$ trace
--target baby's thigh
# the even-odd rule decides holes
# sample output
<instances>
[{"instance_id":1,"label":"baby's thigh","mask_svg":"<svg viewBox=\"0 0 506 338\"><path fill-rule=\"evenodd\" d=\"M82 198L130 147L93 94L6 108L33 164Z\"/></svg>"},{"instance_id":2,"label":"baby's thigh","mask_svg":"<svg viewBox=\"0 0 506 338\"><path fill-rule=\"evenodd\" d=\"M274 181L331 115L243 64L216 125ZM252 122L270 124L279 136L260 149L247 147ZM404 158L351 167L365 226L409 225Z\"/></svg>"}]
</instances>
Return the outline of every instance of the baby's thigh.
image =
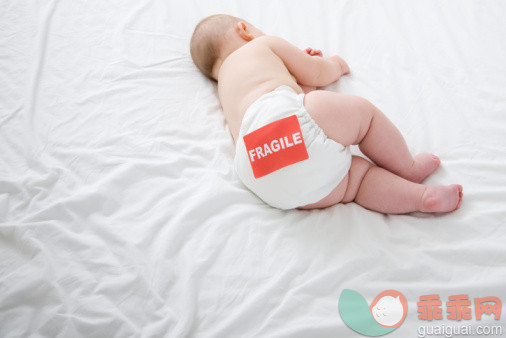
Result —
<instances>
[{"instance_id":1,"label":"baby's thigh","mask_svg":"<svg viewBox=\"0 0 506 338\"><path fill-rule=\"evenodd\" d=\"M306 109L310 115L328 137L345 146L356 144L360 141L367 131L374 113L374 106L367 100L357 96L344 94L321 90L316 90L305 95L304 102Z\"/></svg>"}]
</instances>

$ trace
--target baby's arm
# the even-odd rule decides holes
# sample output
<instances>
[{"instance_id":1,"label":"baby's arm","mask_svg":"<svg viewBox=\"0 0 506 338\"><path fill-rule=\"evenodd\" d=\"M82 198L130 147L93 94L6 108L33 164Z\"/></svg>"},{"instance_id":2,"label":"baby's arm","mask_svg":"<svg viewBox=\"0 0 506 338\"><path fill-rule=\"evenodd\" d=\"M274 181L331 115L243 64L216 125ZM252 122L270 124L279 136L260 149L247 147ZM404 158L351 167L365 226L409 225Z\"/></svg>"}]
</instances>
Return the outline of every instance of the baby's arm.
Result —
<instances>
[{"instance_id":1,"label":"baby's arm","mask_svg":"<svg viewBox=\"0 0 506 338\"><path fill-rule=\"evenodd\" d=\"M306 52L299 49L285 40L281 38L273 36L265 36L264 38L273 52L280 57L289 71L296 79L298 83L310 86L325 86L336 81L343 75L349 73L349 68L345 61L336 55L327 59L320 57L308 55Z\"/></svg>"}]
</instances>

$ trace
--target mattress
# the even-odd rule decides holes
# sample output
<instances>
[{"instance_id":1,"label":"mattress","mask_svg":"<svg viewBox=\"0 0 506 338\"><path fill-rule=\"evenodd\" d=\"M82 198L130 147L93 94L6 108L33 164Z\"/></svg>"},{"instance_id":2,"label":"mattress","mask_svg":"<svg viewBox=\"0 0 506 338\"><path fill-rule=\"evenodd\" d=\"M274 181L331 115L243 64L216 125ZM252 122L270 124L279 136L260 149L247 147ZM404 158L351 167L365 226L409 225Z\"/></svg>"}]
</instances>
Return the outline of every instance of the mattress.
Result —
<instances>
[{"instance_id":1,"label":"mattress","mask_svg":"<svg viewBox=\"0 0 506 338\"><path fill-rule=\"evenodd\" d=\"M505 3L501 1L242 1L25 1L3 0L0 9L0 337L360 337L347 323L339 304L345 290L354 290L369 304L384 290L397 290L408 301L404 321L388 337L415 337L434 330L468 326L473 337L480 328L500 327L504 335L506 315L482 314L474 299L494 297L506 303L506 86ZM216 85L200 74L189 56L189 39L198 20L215 13L228 13L245 19L269 34L281 36L301 48L320 48L326 56L338 54L349 63L352 73L324 89L363 96L380 108L399 127L413 153L432 152L442 158L442 166L424 183L434 185L462 183L465 197L458 211L448 214L383 215L351 203L313 211L271 209L243 186L233 171L234 144L218 100ZM433 294L441 301L441 319L424 319L423 299ZM452 298L464 294L471 304L452 308ZM465 319L453 319L456 309L464 309Z\"/></svg>"}]
</instances>

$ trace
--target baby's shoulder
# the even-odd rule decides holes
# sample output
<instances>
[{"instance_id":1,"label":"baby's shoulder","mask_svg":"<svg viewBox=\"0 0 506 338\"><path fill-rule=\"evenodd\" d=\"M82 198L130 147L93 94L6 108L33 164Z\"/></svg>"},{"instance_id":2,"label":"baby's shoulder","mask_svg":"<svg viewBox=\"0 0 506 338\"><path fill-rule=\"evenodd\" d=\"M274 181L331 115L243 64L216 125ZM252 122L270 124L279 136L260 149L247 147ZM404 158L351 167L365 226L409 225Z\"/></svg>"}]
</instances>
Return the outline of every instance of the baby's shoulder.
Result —
<instances>
[{"instance_id":1,"label":"baby's shoulder","mask_svg":"<svg viewBox=\"0 0 506 338\"><path fill-rule=\"evenodd\" d=\"M275 36L263 35L264 36L257 37L240 48L246 53L250 54L264 54L267 50L271 50L273 53L276 49L278 42L277 42L279 38Z\"/></svg>"},{"instance_id":2,"label":"baby's shoulder","mask_svg":"<svg viewBox=\"0 0 506 338\"><path fill-rule=\"evenodd\" d=\"M265 45L271 47L272 47L273 44L279 43L280 38L276 36L270 35L263 35L259 37L258 37L251 41L252 43L260 45Z\"/></svg>"},{"instance_id":3,"label":"baby's shoulder","mask_svg":"<svg viewBox=\"0 0 506 338\"><path fill-rule=\"evenodd\" d=\"M265 53L266 49L272 49L272 41L271 36L264 36L257 37L250 41L241 47L229 56L239 55L243 56L247 54L253 54L253 55Z\"/></svg>"},{"instance_id":4,"label":"baby's shoulder","mask_svg":"<svg viewBox=\"0 0 506 338\"><path fill-rule=\"evenodd\" d=\"M271 50L277 54L277 51L284 50L290 45L287 41L280 37L272 35L264 35L259 37L258 37L253 40L249 43L247 45L251 45L251 47L256 48L267 48Z\"/></svg>"}]
</instances>

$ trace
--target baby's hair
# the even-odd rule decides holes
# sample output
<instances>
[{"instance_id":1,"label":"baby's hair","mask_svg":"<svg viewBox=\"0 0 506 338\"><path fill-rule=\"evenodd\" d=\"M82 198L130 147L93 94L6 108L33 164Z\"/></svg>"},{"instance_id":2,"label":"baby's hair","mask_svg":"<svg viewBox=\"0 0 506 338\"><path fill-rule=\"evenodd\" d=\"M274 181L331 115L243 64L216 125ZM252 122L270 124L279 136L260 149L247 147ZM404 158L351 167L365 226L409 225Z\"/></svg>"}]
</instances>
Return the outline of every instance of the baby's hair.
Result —
<instances>
[{"instance_id":1,"label":"baby's hair","mask_svg":"<svg viewBox=\"0 0 506 338\"><path fill-rule=\"evenodd\" d=\"M231 28L235 27L241 19L229 15L221 14L217 14L205 18L198 23L191 38L190 47L190 52L194 63L203 74L212 79L212 71L215 63L218 58L225 33Z\"/></svg>"}]
</instances>

